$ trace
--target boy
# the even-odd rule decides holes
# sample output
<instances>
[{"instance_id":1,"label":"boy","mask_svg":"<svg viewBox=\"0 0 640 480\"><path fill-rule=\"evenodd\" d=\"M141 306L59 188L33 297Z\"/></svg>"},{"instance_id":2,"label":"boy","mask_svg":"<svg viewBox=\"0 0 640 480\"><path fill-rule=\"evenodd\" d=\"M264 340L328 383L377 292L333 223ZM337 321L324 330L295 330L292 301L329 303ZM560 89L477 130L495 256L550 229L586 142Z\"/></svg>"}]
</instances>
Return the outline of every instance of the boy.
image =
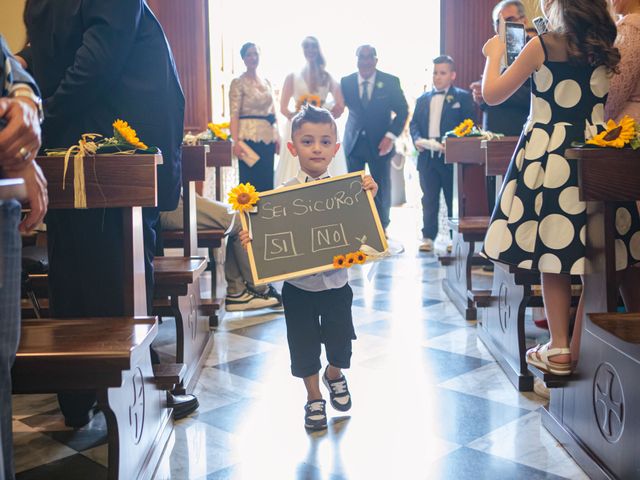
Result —
<instances>
[{"instance_id":1,"label":"boy","mask_svg":"<svg viewBox=\"0 0 640 480\"><path fill-rule=\"evenodd\" d=\"M453 166L444 162L444 145L441 141L447 131L452 130L466 119L474 119L475 115L471 93L452 85L456 77L455 65L451 57L443 55L434 59L433 82L433 90L418 97L410 126L410 131L415 147L419 150L418 169L421 188L423 192L422 202L423 212L423 242L419 248L420 251L429 252L433 251L433 244L438 232L438 216L440 205L440 190L442 189L445 199L449 217L452 213Z\"/></svg>"},{"instance_id":2,"label":"boy","mask_svg":"<svg viewBox=\"0 0 640 480\"><path fill-rule=\"evenodd\" d=\"M322 430L328 428L325 405L319 385L321 343L325 344L328 364L321 379L329 391L331 404L337 411L348 411L351 406L351 399L346 380L340 369L350 367L351 342L356 338L351 315L352 291L348 283L348 274L344 268L294 279L285 282L282 290L292 375L303 379L307 393L307 402L305 406L305 427L311 430ZM300 171L296 177L286 182L285 186L308 182L328 177L327 170L338 149L336 124L328 110L306 105L292 120L292 140L287 146L292 155L299 157ZM364 176L363 189L368 190L375 196L378 187L371 176ZM244 246L250 241L248 231L242 231L239 235Z\"/></svg>"}]
</instances>

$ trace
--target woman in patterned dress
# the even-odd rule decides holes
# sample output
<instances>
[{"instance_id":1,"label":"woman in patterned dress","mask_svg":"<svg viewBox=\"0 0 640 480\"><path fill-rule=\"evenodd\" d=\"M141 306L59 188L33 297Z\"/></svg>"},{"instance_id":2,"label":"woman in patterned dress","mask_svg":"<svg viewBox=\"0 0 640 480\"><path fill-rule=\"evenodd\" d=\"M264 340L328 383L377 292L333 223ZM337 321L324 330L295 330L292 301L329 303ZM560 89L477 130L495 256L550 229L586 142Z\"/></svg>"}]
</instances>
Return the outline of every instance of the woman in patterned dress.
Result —
<instances>
[{"instance_id":1,"label":"woman in patterned dress","mask_svg":"<svg viewBox=\"0 0 640 480\"><path fill-rule=\"evenodd\" d=\"M254 43L248 42L242 46L240 53L246 67L246 71L231 82L229 94L230 104L230 127L231 137L234 141L233 153L239 160L239 177L241 183L249 182L259 191L273 190L274 157L279 147L279 138L276 122L275 102L271 85L269 81L258 76L257 71L260 53L258 48ZM242 139L260 158L252 167L243 161L244 153L237 141Z\"/></svg>"},{"instance_id":2,"label":"woman in patterned dress","mask_svg":"<svg viewBox=\"0 0 640 480\"><path fill-rule=\"evenodd\" d=\"M484 253L490 260L540 272L544 303L550 330L550 342L527 351L527 362L545 371L559 375L570 375L572 370L571 360L578 358L576 341L569 350L569 312L571 297L571 275L583 275L585 270L586 204L579 199L578 175L576 162L566 160L563 152L575 141L584 142L585 121L596 125L604 124L604 110L611 73L616 71L620 56L613 44L616 36L616 28L608 12L606 0L542 0L541 4L550 25L550 32L530 40L514 63L501 76L500 63L505 47L498 37L491 38L482 49L487 58L483 80L483 97L489 105L501 104L532 75L532 97L530 114L506 175L485 239ZM640 231L640 220L633 204L622 206L617 215L623 225L618 227L617 268L623 270L640 259L640 251L634 251L638 242L630 242L632 236ZM581 307L576 318L581 321ZM577 320L576 331L581 329Z\"/></svg>"}]
</instances>

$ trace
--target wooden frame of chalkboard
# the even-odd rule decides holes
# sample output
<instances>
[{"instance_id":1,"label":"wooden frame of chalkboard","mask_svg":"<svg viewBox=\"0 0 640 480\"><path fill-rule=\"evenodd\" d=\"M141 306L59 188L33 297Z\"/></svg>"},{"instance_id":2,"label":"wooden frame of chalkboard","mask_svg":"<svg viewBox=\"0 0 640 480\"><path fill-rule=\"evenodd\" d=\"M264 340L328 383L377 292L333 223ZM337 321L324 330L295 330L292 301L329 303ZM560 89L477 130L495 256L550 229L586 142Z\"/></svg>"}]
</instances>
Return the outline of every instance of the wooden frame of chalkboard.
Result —
<instances>
[{"instance_id":1,"label":"wooden frame of chalkboard","mask_svg":"<svg viewBox=\"0 0 640 480\"><path fill-rule=\"evenodd\" d=\"M260 193L260 199L256 206L256 212L240 214L243 229L251 231L253 240L247 248L254 283L258 285L295 278L332 270L334 256L358 251L363 243L377 251L384 252L389 247L371 192L361 188L364 171L352 173L316 181L288 186ZM304 191L304 195L293 195Z\"/></svg>"}]
</instances>

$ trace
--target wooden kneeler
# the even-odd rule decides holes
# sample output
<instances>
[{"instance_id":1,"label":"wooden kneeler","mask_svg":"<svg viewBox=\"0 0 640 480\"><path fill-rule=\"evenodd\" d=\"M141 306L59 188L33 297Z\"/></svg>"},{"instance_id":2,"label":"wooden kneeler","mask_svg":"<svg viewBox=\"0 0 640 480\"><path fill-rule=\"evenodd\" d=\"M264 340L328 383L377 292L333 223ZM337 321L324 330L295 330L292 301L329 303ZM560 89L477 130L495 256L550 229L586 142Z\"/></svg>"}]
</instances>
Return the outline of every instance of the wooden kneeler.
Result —
<instances>
[{"instance_id":1,"label":"wooden kneeler","mask_svg":"<svg viewBox=\"0 0 640 480\"><path fill-rule=\"evenodd\" d=\"M13 371L14 393L46 393L96 391L100 408L105 414L109 440L108 479L152 479L172 431L171 410L166 407L166 392L158 386L151 364L149 347L157 332L157 318L146 316L143 240L141 206L156 206L156 164L162 161L159 155L101 155L84 157L87 208L122 208L125 251L123 266L124 304L127 317L118 318L46 319L23 321L21 340ZM62 157L38 157L38 161L48 181L49 209L74 208L73 164L68 174L66 189L62 189L63 161Z\"/></svg>"}]
</instances>

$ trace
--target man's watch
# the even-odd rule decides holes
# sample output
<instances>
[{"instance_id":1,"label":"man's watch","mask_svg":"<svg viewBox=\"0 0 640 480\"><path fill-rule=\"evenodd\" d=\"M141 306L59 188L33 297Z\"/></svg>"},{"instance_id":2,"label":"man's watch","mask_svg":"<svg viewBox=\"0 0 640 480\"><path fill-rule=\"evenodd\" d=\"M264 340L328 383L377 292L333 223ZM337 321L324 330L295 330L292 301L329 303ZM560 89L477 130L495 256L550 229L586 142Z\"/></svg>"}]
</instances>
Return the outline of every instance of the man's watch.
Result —
<instances>
[{"instance_id":1,"label":"man's watch","mask_svg":"<svg viewBox=\"0 0 640 480\"><path fill-rule=\"evenodd\" d=\"M44 114L43 109L42 102L41 98L32 91L31 88L25 87L19 87L10 92L9 96L13 98L23 97L29 99L35 103L37 107L38 113L38 117L41 124L44 119Z\"/></svg>"}]
</instances>

